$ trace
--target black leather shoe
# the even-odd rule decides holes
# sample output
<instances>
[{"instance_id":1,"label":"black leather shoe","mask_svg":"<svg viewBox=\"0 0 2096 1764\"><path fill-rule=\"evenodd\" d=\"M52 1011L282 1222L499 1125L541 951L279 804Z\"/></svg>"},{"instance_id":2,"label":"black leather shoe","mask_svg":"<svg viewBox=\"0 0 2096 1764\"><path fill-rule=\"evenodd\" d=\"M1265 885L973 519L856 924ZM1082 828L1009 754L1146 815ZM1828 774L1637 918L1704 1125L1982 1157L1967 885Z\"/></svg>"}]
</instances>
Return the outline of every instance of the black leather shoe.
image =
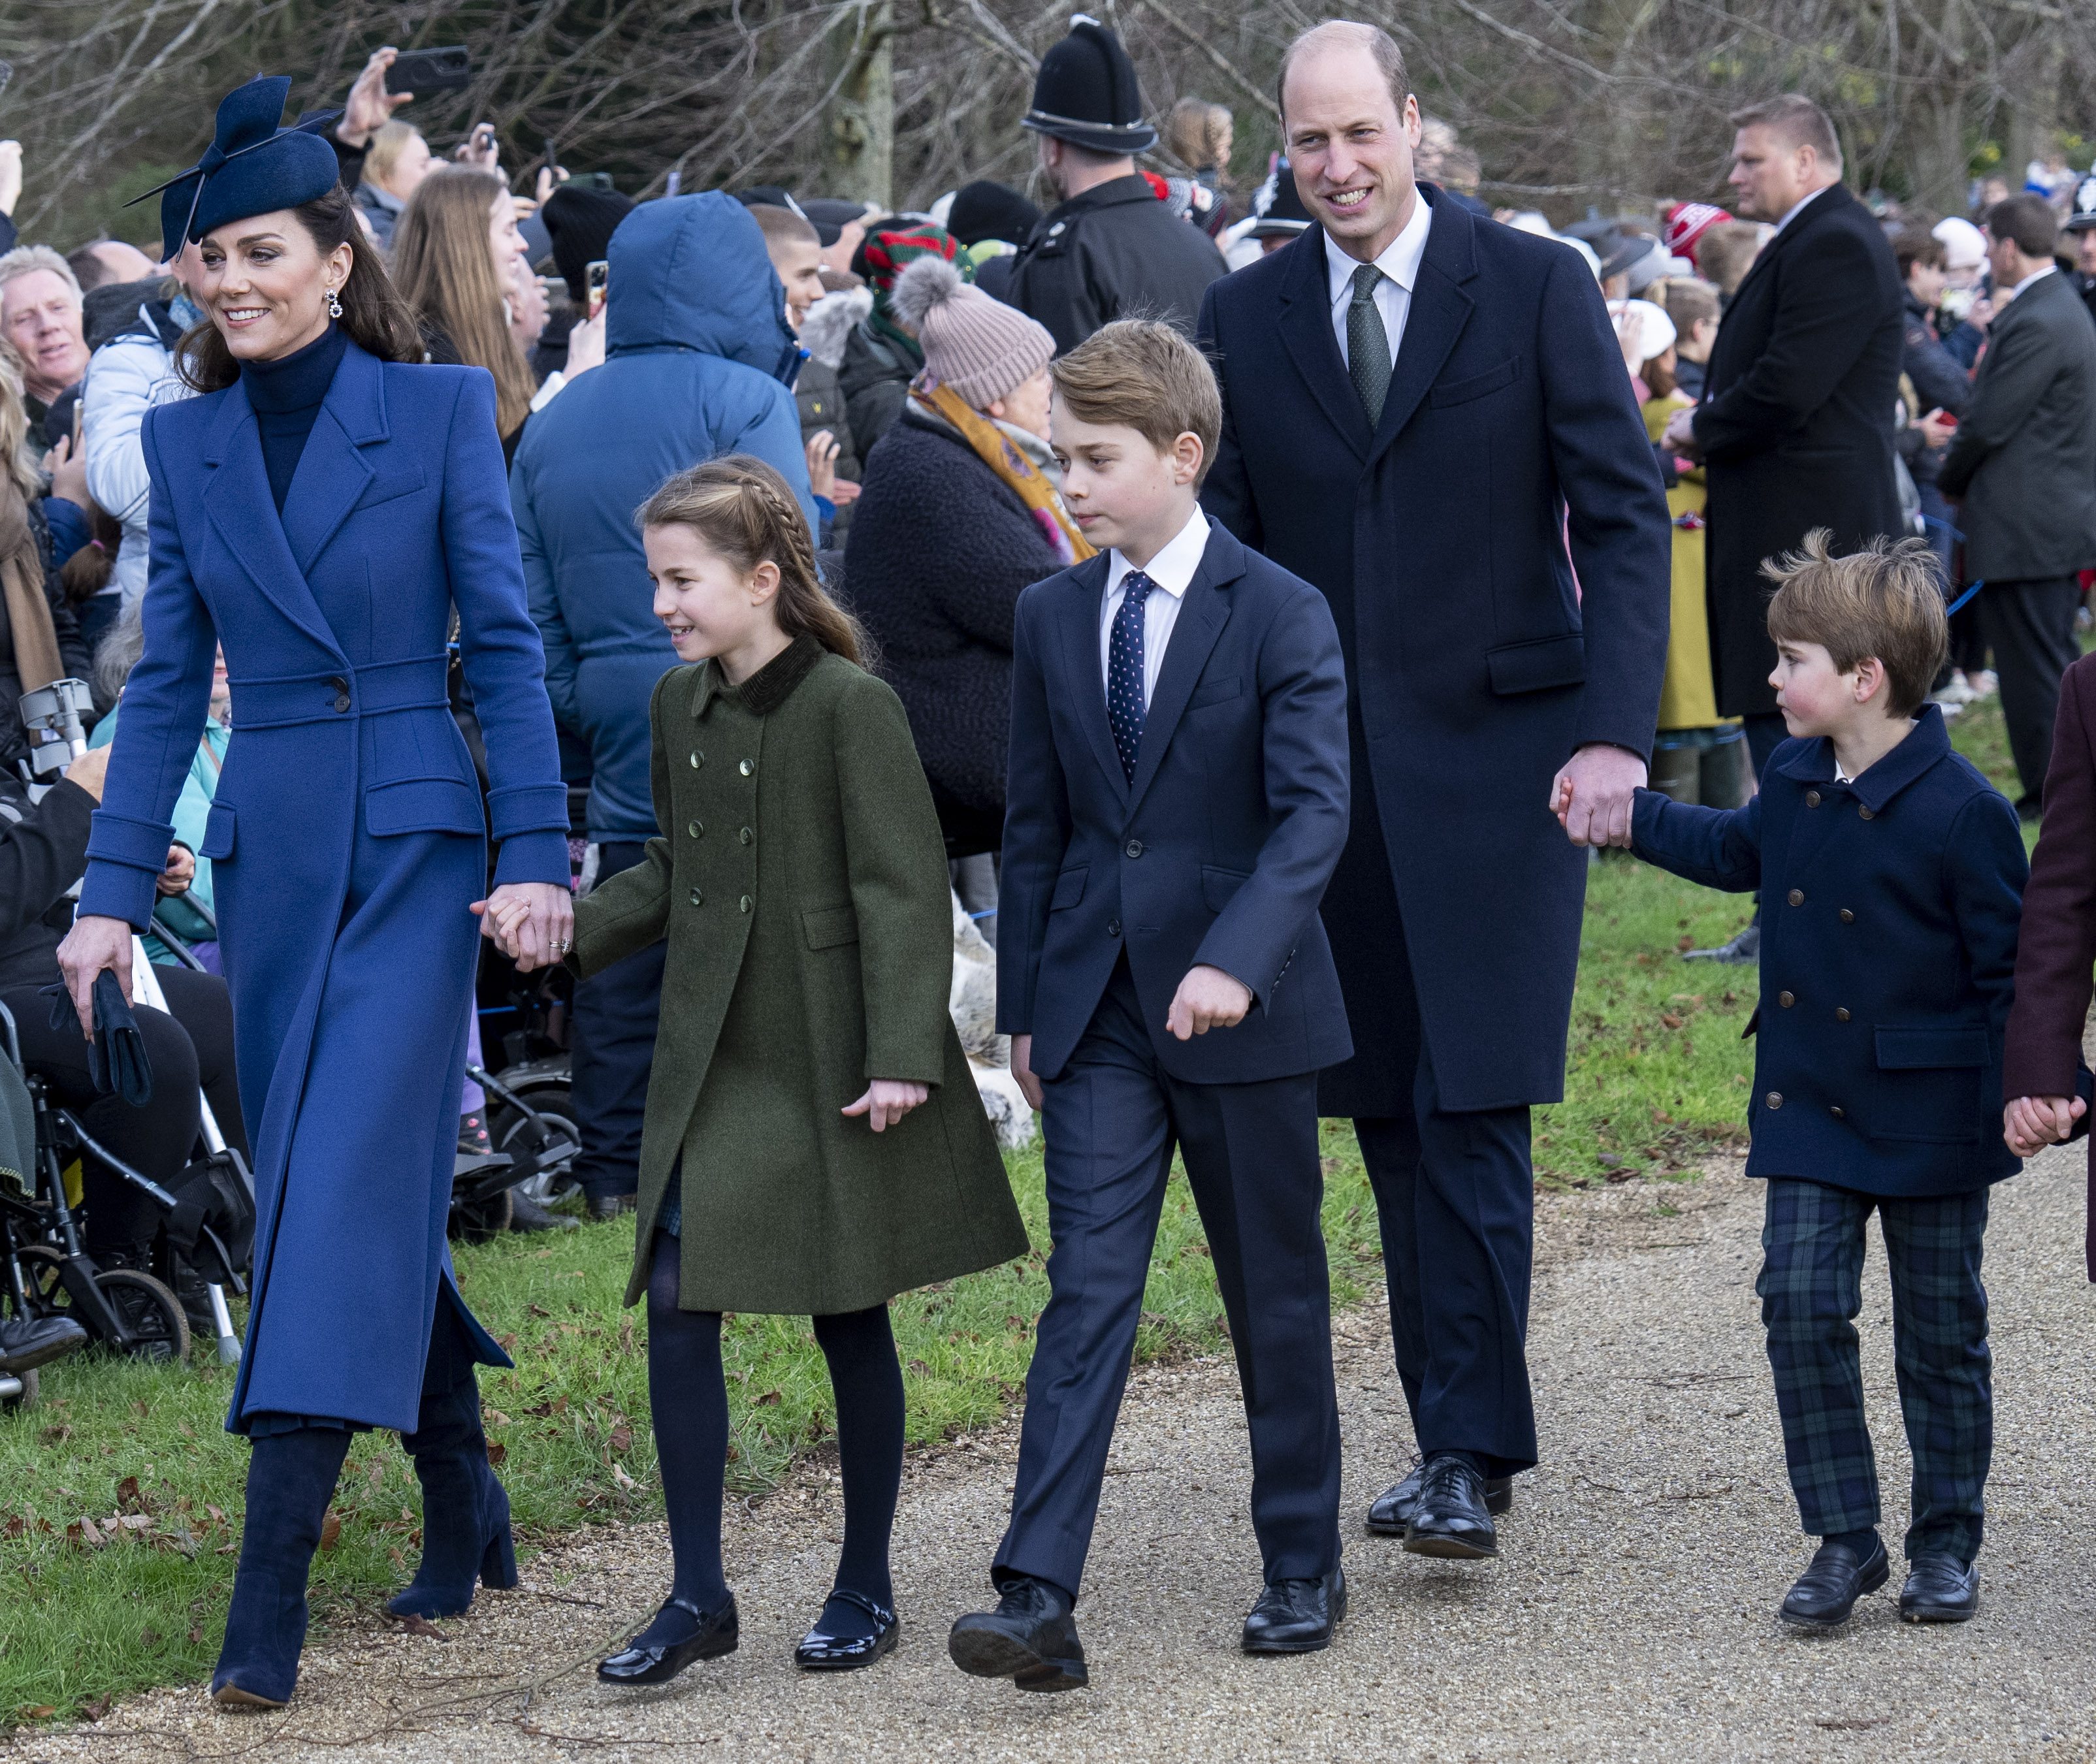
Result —
<instances>
[{"instance_id":1,"label":"black leather shoe","mask_svg":"<svg viewBox=\"0 0 2096 1764\"><path fill-rule=\"evenodd\" d=\"M833 1588L828 1597L857 1607L871 1617L877 1627L871 1636L836 1637L823 1632L819 1626L808 1631L795 1650L795 1664L803 1670L816 1671L844 1671L867 1666L894 1651L899 1643L900 1622L896 1613L870 1598L845 1588Z\"/></svg>"},{"instance_id":2,"label":"black leather shoe","mask_svg":"<svg viewBox=\"0 0 2096 1764\"><path fill-rule=\"evenodd\" d=\"M696 1661L719 1657L735 1651L739 1644L739 1621L736 1602L731 1593L723 1605L711 1612L702 1611L689 1601L674 1596L665 1603L664 1610L674 1606L692 1616L697 1627L685 1640L670 1644L641 1646L636 1642L599 1663L596 1674L600 1682L622 1685L645 1685L666 1682Z\"/></svg>"},{"instance_id":3,"label":"black leather shoe","mask_svg":"<svg viewBox=\"0 0 2096 1764\"><path fill-rule=\"evenodd\" d=\"M1489 1516L1483 1479L1462 1459L1446 1452L1431 1455L1422 1467L1420 1489L1404 1537L1404 1548L1408 1552L1448 1560L1493 1559L1497 1554L1496 1530Z\"/></svg>"},{"instance_id":4,"label":"black leather shoe","mask_svg":"<svg viewBox=\"0 0 2096 1764\"><path fill-rule=\"evenodd\" d=\"M509 1229L517 1234L546 1231L565 1232L579 1229L579 1222L569 1216L553 1213L522 1193L512 1190L512 1212Z\"/></svg>"},{"instance_id":5,"label":"black leather shoe","mask_svg":"<svg viewBox=\"0 0 2096 1764\"><path fill-rule=\"evenodd\" d=\"M89 1334L79 1322L68 1316L0 1319L0 1371L12 1374L31 1370L72 1352L88 1343Z\"/></svg>"},{"instance_id":6,"label":"black leather shoe","mask_svg":"<svg viewBox=\"0 0 2096 1764\"><path fill-rule=\"evenodd\" d=\"M1954 1622L1967 1621L1976 1614L1979 1606L1979 1574L1976 1563L1967 1565L1947 1552L1923 1552L1914 1557L1900 1596L1899 1609L1902 1619L1911 1622Z\"/></svg>"},{"instance_id":7,"label":"black leather shoe","mask_svg":"<svg viewBox=\"0 0 2096 1764\"><path fill-rule=\"evenodd\" d=\"M1727 943L1714 948L1683 951L1682 958L1686 961L1709 961L1727 965L1751 965L1758 962L1761 929L1758 918Z\"/></svg>"},{"instance_id":8,"label":"black leather shoe","mask_svg":"<svg viewBox=\"0 0 2096 1764\"><path fill-rule=\"evenodd\" d=\"M638 1196L629 1194L613 1196L590 1196L587 1203L587 1211L592 1221L600 1221L612 1220L635 1210Z\"/></svg>"},{"instance_id":9,"label":"black leather shoe","mask_svg":"<svg viewBox=\"0 0 2096 1764\"><path fill-rule=\"evenodd\" d=\"M1343 1570L1337 1567L1324 1578L1283 1579L1268 1583L1242 1627L1242 1648L1251 1654L1295 1654L1322 1650L1330 1644L1334 1631L1347 1614L1347 1594Z\"/></svg>"},{"instance_id":10,"label":"black leather shoe","mask_svg":"<svg viewBox=\"0 0 2096 1764\"><path fill-rule=\"evenodd\" d=\"M1889 1576L1889 1561L1881 1540L1876 1543L1867 1558L1861 1558L1847 1545L1823 1542L1806 1572L1798 1578L1781 1606L1779 1614L1783 1621L1804 1627L1833 1628L1848 1620L1858 1598L1884 1586Z\"/></svg>"},{"instance_id":11,"label":"black leather shoe","mask_svg":"<svg viewBox=\"0 0 2096 1764\"><path fill-rule=\"evenodd\" d=\"M1400 1482L1387 1490L1372 1504L1365 1522L1366 1530L1375 1535L1403 1536L1409 1525L1424 1473L1424 1464L1419 1464ZM1502 1515L1511 1509L1512 1477L1487 1478L1484 1483L1486 1509L1492 1515Z\"/></svg>"},{"instance_id":12,"label":"black leather shoe","mask_svg":"<svg viewBox=\"0 0 2096 1764\"><path fill-rule=\"evenodd\" d=\"M966 1614L955 1622L949 1635L949 1653L957 1667L976 1676L1011 1678L1020 1691L1056 1693L1085 1687L1089 1680L1072 1609L1059 1592L1031 1577L1019 1577L1006 1587L996 1611Z\"/></svg>"}]
</instances>

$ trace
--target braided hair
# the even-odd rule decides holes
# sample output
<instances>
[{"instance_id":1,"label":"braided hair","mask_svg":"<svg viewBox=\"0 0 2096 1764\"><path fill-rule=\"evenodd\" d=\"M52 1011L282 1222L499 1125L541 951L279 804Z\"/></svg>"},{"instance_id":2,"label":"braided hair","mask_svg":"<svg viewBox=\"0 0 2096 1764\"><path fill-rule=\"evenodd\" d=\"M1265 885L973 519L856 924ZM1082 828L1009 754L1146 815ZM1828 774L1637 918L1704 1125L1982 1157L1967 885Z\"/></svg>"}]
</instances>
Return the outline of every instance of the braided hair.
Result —
<instances>
[{"instance_id":1,"label":"braided hair","mask_svg":"<svg viewBox=\"0 0 2096 1764\"><path fill-rule=\"evenodd\" d=\"M780 579L775 605L779 627L790 636L810 635L827 649L862 667L871 667L870 641L858 622L829 596L820 583L812 535L791 488L776 469L750 455L734 454L718 456L668 478L638 511L635 522L643 528L681 525L693 529L709 548L747 575L767 560L778 568Z\"/></svg>"}]
</instances>

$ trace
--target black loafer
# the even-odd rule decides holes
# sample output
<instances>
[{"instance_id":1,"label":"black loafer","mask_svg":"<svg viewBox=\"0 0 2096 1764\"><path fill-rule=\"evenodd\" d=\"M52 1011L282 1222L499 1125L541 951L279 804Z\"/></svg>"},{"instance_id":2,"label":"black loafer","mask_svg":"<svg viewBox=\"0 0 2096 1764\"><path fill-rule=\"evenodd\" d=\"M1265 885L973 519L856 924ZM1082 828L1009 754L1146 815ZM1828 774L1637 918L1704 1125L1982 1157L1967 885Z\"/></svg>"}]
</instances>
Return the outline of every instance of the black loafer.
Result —
<instances>
[{"instance_id":1,"label":"black loafer","mask_svg":"<svg viewBox=\"0 0 2096 1764\"><path fill-rule=\"evenodd\" d=\"M1409 1525L1424 1474L1423 1462L1371 1504L1365 1522L1365 1529L1372 1534L1403 1537ZM1486 1478L1484 1484L1487 1512L1495 1516L1505 1514L1512 1507L1512 1477Z\"/></svg>"},{"instance_id":2,"label":"black loafer","mask_svg":"<svg viewBox=\"0 0 2096 1764\"><path fill-rule=\"evenodd\" d=\"M871 1618L876 1626L872 1636L832 1637L818 1627L811 1628L797 1647L793 1657L797 1666L810 1671L842 1671L867 1667L894 1651L899 1643L900 1623L896 1613L870 1598L844 1588L833 1588L829 1597L857 1607Z\"/></svg>"},{"instance_id":3,"label":"black loafer","mask_svg":"<svg viewBox=\"0 0 2096 1764\"><path fill-rule=\"evenodd\" d=\"M1430 1456L1422 1468L1421 1486L1405 1535L1404 1548L1407 1552L1451 1561L1496 1558L1496 1534L1487 1505L1484 1480L1462 1459L1445 1452Z\"/></svg>"},{"instance_id":4,"label":"black loafer","mask_svg":"<svg viewBox=\"0 0 2096 1764\"><path fill-rule=\"evenodd\" d=\"M957 1667L976 1676L1010 1678L1019 1690L1051 1694L1087 1686L1089 1675L1071 1609L1059 1593L1031 1577L1019 1577L1006 1587L996 1611L966 1614L955 1622L949 1635L949 1653Z\"/></svg>"},{"instance_id":5,"label":"black loafer","mask_svg":"<svg viewBox=\"0 0 2096 1764\"><path fill-rule=\"evenodd\" d=\"M739 1621L736 1602L731 1593L723 1605L712 1612L703 1611L687 1600L673 1596L662 1608L675 1606L688 1613L697 1624L694 1633L683 1641L666 1645L640 1646L634 1644L600 1662L596 1672L600 1682L622 1685L645 1685L668 1682L693 1661L719 1657L735 1651L739 1644Z\"/></svg>"},{"instance_id":6,"label":"black loafer","mask_svg":"<svg viewBox=\"0 0 2096 1764\"><path fill-rule=\"evenodd\" d=\"M1901 1618L1910 1622L1954 1622L1967 1621L1976 1614L1979 1606L1979 1572L1976 1563L1967 1565L1947 1552L1923 1552L1913 1557L1898 1603Z\"/></svg>"},{"instance_id":7,"label":"black loafer","mask_svg":"<svg viewBox=\"0 0 2096 1764\"><path fill-rule=\"evenodd\" d=\"M1247 1653L1270 1655L1302 1653L1322 1650L1330 1645L1337 1626L1346 1617L1347 1596L1343 1570L1337 1567L1323 1578L1284 1579L1269 1583L1242 1626L1242 1648Z\"/></svg>"},{"instance_id":8,"label":"black loafer","mask_svg":"<svg viewBox=\"0 0 2096 1764\"><path fill-rule=\"evenodd\" d=\"M1881 1540L1875 1543L1867 1558L1861 1558L1847 1545L1823 1542L1805 1573L1796 1582L1780 1608L1779 1614L1784 1622L1807 1628L1831 1628L1847 1621L1858 1599L1884 1586L1890 1574L1888 1558Z\"/></svg>"}]
</instances>

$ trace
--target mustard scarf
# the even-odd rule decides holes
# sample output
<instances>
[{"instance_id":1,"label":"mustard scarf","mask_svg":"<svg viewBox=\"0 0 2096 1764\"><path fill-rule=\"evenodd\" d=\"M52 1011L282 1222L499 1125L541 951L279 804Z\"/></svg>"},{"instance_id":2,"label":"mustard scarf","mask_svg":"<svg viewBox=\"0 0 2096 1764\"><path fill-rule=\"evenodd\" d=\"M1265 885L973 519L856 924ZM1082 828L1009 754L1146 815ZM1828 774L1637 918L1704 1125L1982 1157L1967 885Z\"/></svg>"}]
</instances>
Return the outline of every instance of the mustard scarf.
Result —
<instances>
[{"instance_id":1,"label":"mustard scarf","mask_svg":"<svg viewBox=\"0 0 2096 1764\"><path fill-rule=\"evenodd\" d=\"M948 386L912 384L910 395L924 409L941 418L958 430L989 469L1020 498L1039 525L1059 562L1067 567L1097 554L1070 517L1055 487L990 421L971 407Z\"/></svg>"},{"instance_id":2,"label":"mustard scarf","mask_svg":"<svg viewBox=\"0 0 2096 1764\"><path fill-rule=\"evenodd\" d=\"M30 526L24 496L11 482L0 481L0 587L11 630L15 668L24 694L38 689L65 675L50 606L45 593L42 562Z\"/></svg>"}]
</instances>

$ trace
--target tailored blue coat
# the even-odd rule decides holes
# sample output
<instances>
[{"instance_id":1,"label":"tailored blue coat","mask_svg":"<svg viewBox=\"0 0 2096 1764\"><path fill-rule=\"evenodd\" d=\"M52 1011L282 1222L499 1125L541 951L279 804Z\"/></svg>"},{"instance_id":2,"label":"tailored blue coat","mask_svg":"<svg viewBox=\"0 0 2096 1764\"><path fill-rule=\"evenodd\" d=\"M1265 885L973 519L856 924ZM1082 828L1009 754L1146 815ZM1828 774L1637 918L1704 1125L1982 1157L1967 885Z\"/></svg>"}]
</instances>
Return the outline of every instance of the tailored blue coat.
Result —
<instances>
[{"instance_id":1,"label":"tailored blue coat","mask_svg":"<svg viewBox=\"0 0 2096 1764\"><path fill-rule=\"evenodd\" d=\"M1347 834L1344 671L1329 609L1316 591L1214 526L1178 613L1151 696L1132 784L1122 767L1107 716L1099 640L1109 555L1103 553L1024 590L1016 609L1009 779L999 902L998 1018L1002 1033L1033 1034L1032 1069L1045 1080L1059 1076L1089 1024L1124 949L1161 1066L1181 1081L1203 1084L1257 1081L1314 1071L1347 1058L1351 1049L1333 954L1317 909ZM1180 980L1196 963L1220 967L1250 989L1255 1003L1241 1024L1179 1041L1164 1026Z\"/></svg>"},{"instance_id":2,"label":"tailored blue coat","mask_svg":"<svg viewBox=\"0 0 2096 1764\"><path fill-rule=\"evenodd\" d=\"M1964 1193L2017 1173L2021 1164L2002 1142L2002 1071L2027 862L2015 810L1950 744L1939 710L1930 705L1903 742L1850 783L1836 783L1832 741L1792 739L1776 749L1759 793L1744 809L1727 811L1674 803L1657 792L1639 792L1633 825L1636 854L1691 881L1734 892L1762 889L1761 1002L1746 1033L1758 1035L1747 1175L1811 1180L1876 1196L1914 1198Z\"/></svg>"},{"instance_id":3,"label":"tailored blue coat","mask_svg":"<svg viewBox=\"0 0 2096 1764\"><path fill-rule=\"evenodd\" d=\"M435 1306L459 1299L444 1237L479 928L469 905L485 893L487 821L501 842L498 881L567 883L566 815L539 635L528 617L488 375L483 369L384 364L350 344L308 437L280 517L273 502L254 414L242 385L149 413L142 433L152 493L144 655L129 679L102 806L94 816L80 910L147 924L171 818L203 724L216 647L224 645L237 726L199 855L211 858L259 1214L247 1344L227 1426L239 1433L261 1412L325 1416L403 1430L413 1429ZM484 817L474 766L446 703L446 640L452 608L494 780ZM509 1363L474 1325L481 1360Z\"/></svg>"},{"instance_id":4,"label":"tailored blue coat","mask_svg":"<svg viewBox=\"0 0 2096 1764\"><path fill-rule=\"evenodd\" d=\"M1225 425L1203 505L1244 544L1320 589L1330 604L1348 670L1352 788L1351 838L1322 906L1345 988L1356 1056L1320 1081L1321 1114L1379 1117L1408 1114L1422 1028L1444 1108L1482 1110L1559 1099L1584 897L1587 854L1570 845L1548 808L1552 778L1581 744L1607 743L1648 756L1664 672L1670 592L1670 526L1658 471L1600 292L1582 259L1565 246L1480 219L1424 184L1430 225L1379 425L1371 429L1338 351L1321 229L1210 286L1199 327L1224 392Z\"/></svg>"}]
</instances>

